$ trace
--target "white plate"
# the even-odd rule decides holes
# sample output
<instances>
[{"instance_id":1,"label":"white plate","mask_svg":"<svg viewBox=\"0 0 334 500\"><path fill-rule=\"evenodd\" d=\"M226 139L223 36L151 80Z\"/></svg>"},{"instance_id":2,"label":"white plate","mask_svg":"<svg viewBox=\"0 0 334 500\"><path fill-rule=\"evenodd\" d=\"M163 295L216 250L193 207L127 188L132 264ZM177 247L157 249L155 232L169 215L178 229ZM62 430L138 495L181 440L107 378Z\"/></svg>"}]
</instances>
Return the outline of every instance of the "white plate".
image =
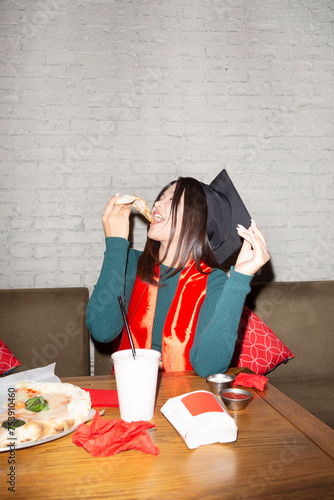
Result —
<instances>
[{"instance_id":1,"label":"white plate","mask_svg":"<svg viewBox=\"0 0 334 500\"><path fill-rule=\"evenodd\" d=\"M37 441L24 443L16 445L15 444L15 448L8 447L0 448L0 452L10 451L22 449L35 446L56 440L71 433L75 431L80 424L79 424L69 429L62 432L42 439ZM93 419L97 410L94 409L92 407L86 419L82 423L86 422ZM104 414L104 410L100 410L98 414L102 415Z\"/></svg>"}]
</instances>

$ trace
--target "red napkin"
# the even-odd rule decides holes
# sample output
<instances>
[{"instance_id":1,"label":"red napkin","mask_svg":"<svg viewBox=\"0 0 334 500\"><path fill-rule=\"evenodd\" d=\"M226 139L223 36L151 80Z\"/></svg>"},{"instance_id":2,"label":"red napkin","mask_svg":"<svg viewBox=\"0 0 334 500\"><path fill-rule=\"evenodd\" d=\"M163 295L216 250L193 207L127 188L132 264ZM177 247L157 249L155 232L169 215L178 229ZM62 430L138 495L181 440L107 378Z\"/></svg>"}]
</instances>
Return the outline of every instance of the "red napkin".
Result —
<instances>
[{"instance_id":1,"label":"red napkin","mask_svg":"<svg viewBox=\"0 0 334 500\"><path fill-rule=\"evenodd\" d=\"M239 373L241 374L238 374L234 381L232 385L235 387L235 386L240 385L246 387L254 387L262 392L264 388L269 379L262 375L249 374L243 373Z\"/></svg>"},{"instance_id":2,"label":"red napkin","mask_svg":"<svg viewBox=\"0 0 334 500\"><path fill-rule=\"evenodd\" d=\"M92 406L103 407L119 407L118 399L117 390L108 390L98 389L86 388L85 391L89 392L91 399Z\"/></svg>"},{"instance_id":3,"label":"red napkin","mask_svg":"<svg viewBox=\"0 0 334 500\"><path fill-rule=\"evenodd\" d=\"M117 454L124 450L135 449L154 455L159 455L159 450L154 444L146 430L155 427L155 425L145 421L133 422L129 423L119 419L106 420L99 415L97 410L92 423L88 425L84 423L78 426L72 437L72 441L77 445L82 447L92 455L104 457Z\"/></svg>"}]
</instances>

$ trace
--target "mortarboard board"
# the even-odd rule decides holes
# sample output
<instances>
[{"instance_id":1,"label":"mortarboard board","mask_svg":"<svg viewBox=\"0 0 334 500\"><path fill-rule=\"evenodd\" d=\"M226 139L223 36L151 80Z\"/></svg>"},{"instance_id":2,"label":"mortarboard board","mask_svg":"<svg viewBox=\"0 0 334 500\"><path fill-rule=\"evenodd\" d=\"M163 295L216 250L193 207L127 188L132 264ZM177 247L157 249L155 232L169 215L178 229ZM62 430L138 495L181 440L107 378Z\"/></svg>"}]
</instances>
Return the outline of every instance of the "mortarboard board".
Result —
<instances>
[{"instance_id":1,"label":"mortarboard board","mask_svg":"<svg viewBox=\"0 0 334 500\"><path fill-rule=\"evenodd\" d=\"M251 225L251 218L239 194L234 186L225 169L224 168L218 175L209 185L202 183L204 188L207 201L208 213L207 232L211 247L219 264L224 262L241 246L244 240L237 234L236 227L240 223L247 228Z\"/></svg>"}]
</instances>

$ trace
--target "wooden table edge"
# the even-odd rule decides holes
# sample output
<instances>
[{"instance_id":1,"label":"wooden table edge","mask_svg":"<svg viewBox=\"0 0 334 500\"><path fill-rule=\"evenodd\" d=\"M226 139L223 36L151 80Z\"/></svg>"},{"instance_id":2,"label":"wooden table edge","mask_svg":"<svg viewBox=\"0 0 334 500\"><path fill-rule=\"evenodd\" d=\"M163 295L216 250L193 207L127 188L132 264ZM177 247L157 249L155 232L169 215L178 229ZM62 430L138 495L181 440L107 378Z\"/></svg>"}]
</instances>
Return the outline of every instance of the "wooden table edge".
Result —
<instances>
[{"instance_id":1,"label":"wooden table edge","mask_svg":"<svg viewBox=\"0 0 334 500\"><path fill-rule=\"evenodd\" d=\"M331 458L334 459L334 430L332 429L301 406L269 383L268 382L263 392L259 391L256 391L259 396L263 399L279 413L289 421L301 432Z\"/></svg>"}]
</instances>

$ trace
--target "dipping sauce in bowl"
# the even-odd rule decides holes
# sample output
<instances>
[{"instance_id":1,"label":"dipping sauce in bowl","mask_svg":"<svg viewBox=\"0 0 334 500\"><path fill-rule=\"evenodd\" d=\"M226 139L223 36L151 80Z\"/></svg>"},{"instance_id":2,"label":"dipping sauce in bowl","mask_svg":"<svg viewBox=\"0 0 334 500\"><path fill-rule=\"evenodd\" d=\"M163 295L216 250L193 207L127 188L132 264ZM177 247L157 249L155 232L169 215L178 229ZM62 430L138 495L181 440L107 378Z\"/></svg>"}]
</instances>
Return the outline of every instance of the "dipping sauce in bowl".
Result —
<instances>
[{"instance_id":1,"label":"dipping sauce in bowl","mask_svg":"<svg viewBox=\"0 0 334 500\"><path fill-rule=\"evenodd\" d=\"M228 409L236 411L244 409L248 404L252 398L252 393L246 390L237 388L232 388L224 390L221 394L221 398L224 404Z\"/></svg>"},{"instance_id":2,"label":"dipping sauce in bowl","mask_svg":"<svg viewBox=\"0 0 334 500\"><path fill-rule=\"evenodd\" d=\"M223 393L222 396L223 397L236 400L248 399L250 397L245 394L241 393L236 393L230 392L232 393Z\"/></svg>"}]
</instances>

